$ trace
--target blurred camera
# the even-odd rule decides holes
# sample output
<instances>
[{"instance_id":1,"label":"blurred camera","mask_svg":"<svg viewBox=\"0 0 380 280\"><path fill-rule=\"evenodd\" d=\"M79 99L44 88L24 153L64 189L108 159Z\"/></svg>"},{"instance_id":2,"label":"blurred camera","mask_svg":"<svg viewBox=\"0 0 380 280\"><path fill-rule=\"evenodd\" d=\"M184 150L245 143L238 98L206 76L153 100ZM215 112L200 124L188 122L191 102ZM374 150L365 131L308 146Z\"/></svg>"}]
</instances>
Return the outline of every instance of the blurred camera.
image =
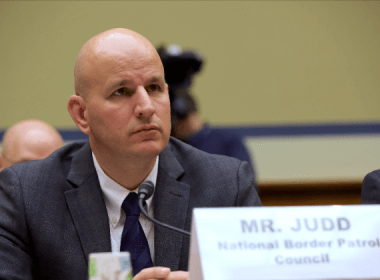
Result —
<instances>
[{"instance_id":1,"label":"blurred camera","mask_svg":"<svg viewBox=\"0 0 380 280\"><path fill-rule=\"evenodd\" d=\"M166 82L169 87L169 93L172 111L173 120L176 118L183 118L187 117L189 113L186 95L190 94L189 93L188 89L191 85L193 76L201 71L203 64L203 58L194 51L187 50L183 50L177 45L170 45L166 47L162 45L156 49L162 61L164 68Z\"/></svg>"}]
</instances>

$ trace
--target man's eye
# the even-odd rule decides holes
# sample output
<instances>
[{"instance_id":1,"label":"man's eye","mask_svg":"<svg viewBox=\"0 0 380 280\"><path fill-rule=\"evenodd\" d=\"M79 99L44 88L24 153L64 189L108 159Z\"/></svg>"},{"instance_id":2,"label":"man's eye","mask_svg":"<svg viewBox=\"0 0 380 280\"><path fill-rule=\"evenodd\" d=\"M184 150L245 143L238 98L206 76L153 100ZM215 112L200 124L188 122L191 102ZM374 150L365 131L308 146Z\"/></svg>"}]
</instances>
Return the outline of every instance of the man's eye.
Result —
<instances>
[{"instance_id":1,"label":"man's eye","mask_svg":"<svg viewBox=\"0 0 380 280\"><path fill-rule=\"evenodd\" d=\"M150 84L147 88L147 92L152 92L161 91L161 87L159 85L153 84L151 86Z\"/></svg>"},{"instance_id":2,"label":"man's eye","mask_svg":"<svg viewBox=\"0 0 380 280\"><path fill-rule=\"evenodd\" d=\"M132 93L128 88L122 87L124 88L120 88L113 92L112 94L118 96L124 95L131 96L132 94Z\"/></svg>"}]
</instances>

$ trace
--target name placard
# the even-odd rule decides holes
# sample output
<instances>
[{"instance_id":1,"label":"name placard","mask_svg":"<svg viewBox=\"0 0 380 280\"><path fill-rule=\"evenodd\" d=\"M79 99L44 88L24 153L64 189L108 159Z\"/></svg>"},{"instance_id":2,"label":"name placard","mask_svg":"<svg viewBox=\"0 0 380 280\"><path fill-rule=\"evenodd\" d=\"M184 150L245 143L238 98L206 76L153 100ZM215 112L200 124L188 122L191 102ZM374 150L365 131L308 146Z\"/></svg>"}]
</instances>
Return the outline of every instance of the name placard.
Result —
<instances>
[{"instance_id":1,"label":"name placard","mask_svg":"<svg viewBox=\"0 0 380 280\"><path fill-rule=\"evenodd\" d=\"M316 206L294 207L260 207L238 208L202 208L194 209L193 217L189 272L191 280L242 280L265 279L366 279L380 279L380 205L356 205L354 206Z\"/></svg>"}]
</instances>

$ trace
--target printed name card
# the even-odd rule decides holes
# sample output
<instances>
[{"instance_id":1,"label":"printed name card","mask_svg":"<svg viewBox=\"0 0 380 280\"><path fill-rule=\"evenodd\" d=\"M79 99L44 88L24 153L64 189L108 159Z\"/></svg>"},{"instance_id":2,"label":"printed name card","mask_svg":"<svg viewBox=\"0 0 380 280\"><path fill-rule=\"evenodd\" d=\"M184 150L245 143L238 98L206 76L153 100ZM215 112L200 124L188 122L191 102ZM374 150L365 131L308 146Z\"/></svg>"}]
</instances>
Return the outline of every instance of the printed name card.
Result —
<instances>
[{"instance_id":1,"label":"printed name card","mask_svg":"<svg viewBox=\"0 0 380 280\"><path fill-rule=\"evenodd\" d=\"M275 207L223 208L202 208L194 209L193 217L189 272L191 280L242 280L265 279L351 279L380 278L380 205L358 205L354 206L331 206Z\"/></svg>"}]
</instances>

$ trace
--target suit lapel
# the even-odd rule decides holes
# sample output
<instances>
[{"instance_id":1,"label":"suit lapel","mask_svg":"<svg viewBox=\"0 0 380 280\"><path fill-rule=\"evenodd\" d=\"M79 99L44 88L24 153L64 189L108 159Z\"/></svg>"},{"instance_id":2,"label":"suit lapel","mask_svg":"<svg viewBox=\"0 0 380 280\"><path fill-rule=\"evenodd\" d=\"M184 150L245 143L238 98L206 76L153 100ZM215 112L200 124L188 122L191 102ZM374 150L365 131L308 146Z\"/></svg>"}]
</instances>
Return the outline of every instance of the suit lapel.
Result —
<instances>
[{"instance_id":1,"label":"suit lapel","mask_svg":"<svg viewBox=\"0 0 380 280\"><path fill-rule=\"evenodd\" d=\"M85 256L88 262L88 255L93 252L111 252L111 247L110 232L107 211L95 168L93 162L89 142L73 157L70 171L66 179L75 187L73 189L65 192L66 201L80 240ZM187 218L190 190L190 185L180 182L180 177L184 174L184 170L170 150L170 143L167 148L160 154L157 182L154 197L154 215L157 220L185 230L190 230L190 228L185 228ZM183 238L187 238L178 233L159 227L155 226L155 265L170 267L173 271L178 269L181 256Z\"/></svg>"},{"instance_id":2,"label":"suit lapel","mask_svg":"<svg viewBox=\"0 0 380 280\"><path fill-rule=\"evenodd\" d=\"M184 228L187 216L190 191L190 185L180 182L179 178L184 172L182 167L174 156L170 151L170 143L167 148L160 154L158 174L156 187L154 195L154 215L156 219L162 222L181 229L190 230ZM155 265L170 267L173 270L178 270L181 254L183 239L189 237L184 237L180 234L161 227L155 226Z\"/></svg>"},{"instance_id":3,"label":"suit lapel","mask_svg":"<svg viewBox=\"0 0 380 280\"><path fill-rule=\"evenodd\" d=\"M107 211L95 168L93 162L92 155L89 143L82 146L84 147L73 156L71 168L66 180L72 183L74 189L65 192L66 201L80 240L85 256L88 262L88 255L93 252L107 252L111 251L110 231L109 226Z\"/></svg>"}]
</instances>

